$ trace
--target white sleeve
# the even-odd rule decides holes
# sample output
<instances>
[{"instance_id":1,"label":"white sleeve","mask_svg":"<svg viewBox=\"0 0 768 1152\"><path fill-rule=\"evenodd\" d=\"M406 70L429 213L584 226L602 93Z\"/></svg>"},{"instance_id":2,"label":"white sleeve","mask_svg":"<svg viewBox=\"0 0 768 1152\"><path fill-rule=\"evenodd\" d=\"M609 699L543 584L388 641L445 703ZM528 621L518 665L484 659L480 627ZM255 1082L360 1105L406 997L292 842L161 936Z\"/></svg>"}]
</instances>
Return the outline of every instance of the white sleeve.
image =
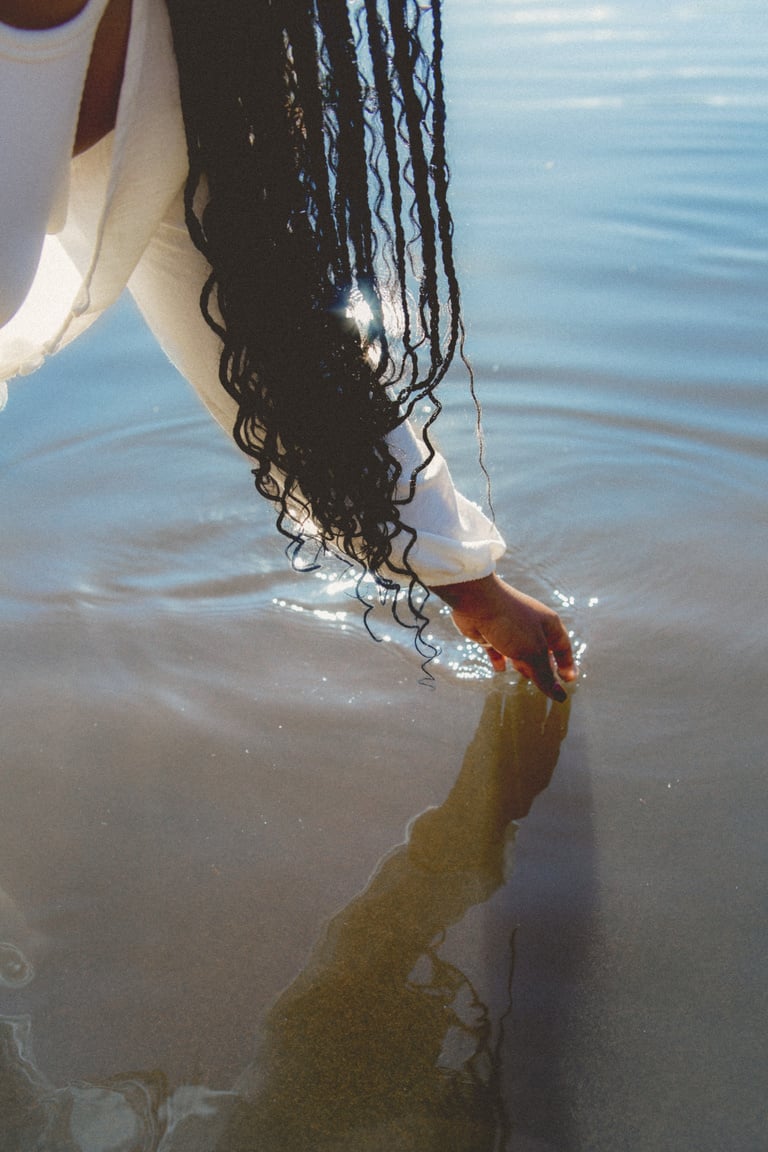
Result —
<instances>
[{"instance_id":1,"label":"white sleeve","mask_svg":"<svg viewBox=\"0 0 768 1152\"><path fill-rule=\"evenodd\" d=\"M431 587L475 579L491 574L507 548L497 529L476 504L472 503L456 489L444 457L437 452L427 467L418 476L413 501L402 507L402 519L417 531L417 538L409 555L409 560L424 586ZM398 426L388 439L389 447L403 467L403 478L398 495L407 496L410 476L426 457L427 451L423 441L414 431L409 423Z\"/></svg>"},{"instance_id":2,"label":"white sleeve","mask_svg":"<svg viewBox=\"0 0 768 1152\"><path fill-rule=\"evenodd\" d=\"M91 0L80 13L66 24L43 30L18 29L0 22L0 155L2 159L2 179L0 183L0 328L6 324L25 300L37 270L46 232L56 232L62 225L66 210L68 178L82 92L96 29L107 0Z\"/></svg>"},{"instance_id":3,"label":"white sleeve","mask_svg":"<svg viewBox=\"0 0 768 1152\"><path fill-rule=\"evenodd\" d=\"M129 287L145 319L169 358L195 389L209 411L229 435L233 428L238 408L219 382L220 340L204 320L199 305L201 289L211 269L193 245L184 222L181 194L154 236L129 282ZM433 587L477 578L490 574L506 548L502 537L480 509L456 491L444 459L438 454L419 475L413 501L402 508L403 520L417 530L417 539L408 555L410 563L424 585ZM389 439L390 448L404 469L401 496L408 494L408 478L427 455L424 444L407 424L396 429Z\"/></svg>"}]
</instances>

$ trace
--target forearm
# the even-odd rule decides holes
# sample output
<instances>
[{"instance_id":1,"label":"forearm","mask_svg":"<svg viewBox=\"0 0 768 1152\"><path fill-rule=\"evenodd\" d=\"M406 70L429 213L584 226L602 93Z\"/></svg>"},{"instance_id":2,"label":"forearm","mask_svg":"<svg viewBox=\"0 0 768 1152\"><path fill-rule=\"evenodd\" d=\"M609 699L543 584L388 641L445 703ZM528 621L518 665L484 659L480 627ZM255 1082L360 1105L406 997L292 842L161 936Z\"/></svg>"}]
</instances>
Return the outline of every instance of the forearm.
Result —
<instances>
[{"instance_id":1,"label":"forearm","mask_svg":"<svg viewBox=\"0 0 768 1152\"><path fill-rule=\"evenodd\" d=\"M418 471L416 487L412 501L401 505L400 511L403 522L416 530L417 537L408 554L408 560L422 584L431 589L456 586L485 577L492 573L506 549L505 543L495 526L476 505L464 497L456 488L445 459L437 453L427 467ZM395 429L388 439L390 449L402 467L402 478L396 494L399 499L407 497L411 476L426 459L426 448L422 439L407 423ZM393 541L393 563L398 564L409 536L404 533Z\"/></svg>"},{"instance_id":2,"label":"forearm","mask_svg":"<svg viewBox=\"0 0 768 1152\"><path fill-rule=\"evenodd\" d=\"M550 666L550 651L565 680L575 677L568 639L555 611L508 587L493 571L505 548L504 541L490 521L455 489L445 461L437 455L418 475L414 499L401 505L402 520L417 532L407 558L420 581L453 609L455 623L465 635L485 646L494 668L501 671L508 656L518 669L556 700L565 698ZM229 431L235 422L236 404L219 383L220 342L199 313L199 287L207 274L205 262L192 244L181 220L173 217L181 211L180 198L168 220L159 230L131 280L131 289L165 350L194 387L215 418ZM401 499L407 495L409 478L427 456L422 439L407 425L401 425L389 437L390 448L402 466ZM397 579L403 552L411 536L403 532L395 538L392 575Z\"/></svg>"},{"instance_id":3,"label":"forearm","mask_svg":"<svg viewBox=\"0 0 768 1152\"><path fill-rule=\"evenodd\" d=\"M205 282L209 271L206 261L194 247L184 224L183 205L179 196L130 281L131 290L164 349L229 435L237 415L237 403L226 393L219 380L220 339L203 320L199 305L200 286ZM399 506L403 522L416 531L417 537L407 555L411 566L424 586L472 580L490 574L506 548L500 534L480 510L457 492L444 459L438 455L418 475L414 499ZM406 424L395 429L388 438L389 447L403 470L397 498L407 498L411 475L426 459L426 448L417 434ZM392 570L383 573L402 580L397 571L411 536L403 531L393 542Z\"/></svg>"}]
</instances>

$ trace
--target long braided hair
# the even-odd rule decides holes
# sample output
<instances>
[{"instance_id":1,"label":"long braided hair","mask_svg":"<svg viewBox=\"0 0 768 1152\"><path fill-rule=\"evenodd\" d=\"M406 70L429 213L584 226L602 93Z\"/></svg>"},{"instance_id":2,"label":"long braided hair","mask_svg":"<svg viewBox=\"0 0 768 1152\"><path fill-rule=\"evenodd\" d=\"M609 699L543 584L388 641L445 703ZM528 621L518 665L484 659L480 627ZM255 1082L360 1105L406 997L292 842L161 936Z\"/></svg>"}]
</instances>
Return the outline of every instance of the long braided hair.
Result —
<instances>
[{"instance_id":1,"label":"long braided hair","mask_svg":"<svg viewBox=\"0 0 768 1152\"><path fill-rule=\"evenodd\" d=\"M277 523L297 563L311 517L316 545L333 544L360 563L386 594L404 585L419 645L425 618L413 597L418 579L408 559L416 535L406 519L417 476L405 476L385 438L420 405L430 412L421 431L431 460L429 426L441 408L435 392L463 338L447 190L440 0L168 0L189 152L186 213L189 232L213 269L200 297L203 314L222 340L220 381L239 406L233 439L253 460L256 489L278 506Z\"/></svg>"}]
</instances>

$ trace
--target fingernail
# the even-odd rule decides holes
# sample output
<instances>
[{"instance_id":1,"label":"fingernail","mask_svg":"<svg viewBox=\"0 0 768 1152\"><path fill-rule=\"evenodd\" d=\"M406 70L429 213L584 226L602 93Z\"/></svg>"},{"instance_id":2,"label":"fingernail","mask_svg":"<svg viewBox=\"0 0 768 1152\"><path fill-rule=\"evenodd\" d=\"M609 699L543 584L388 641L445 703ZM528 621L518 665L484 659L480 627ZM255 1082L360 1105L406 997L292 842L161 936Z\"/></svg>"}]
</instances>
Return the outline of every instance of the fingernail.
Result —
<instances>
[{"instance_id":1,"label":"fingernail","mask_svg":"<svg viewBox=\"0 0 768 1152\"><path fill-rule=\"evenodd\" d=\"M554 686L552 693L552 697L556 702L563 703L567 700L567 694L563 687L559 684Z\"/></svg>"}]
</instances>

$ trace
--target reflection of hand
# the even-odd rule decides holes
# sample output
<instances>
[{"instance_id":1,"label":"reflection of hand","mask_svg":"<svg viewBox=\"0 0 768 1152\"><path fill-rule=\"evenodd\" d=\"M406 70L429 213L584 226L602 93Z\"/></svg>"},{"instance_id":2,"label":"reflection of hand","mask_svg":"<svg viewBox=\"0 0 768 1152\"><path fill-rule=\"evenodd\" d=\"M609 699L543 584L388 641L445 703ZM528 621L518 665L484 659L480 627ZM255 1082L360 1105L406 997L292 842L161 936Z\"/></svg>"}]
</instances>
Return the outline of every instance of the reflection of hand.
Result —
<instances>
[{"instance_id":1,"label":"reflection of hand","mask_svg":"<svg viewBox=\"0 0 768 1152\"><path fill-rule=\"evenodd\" d=\"M570 700L563 707L553 708L542 695L525 684L518 683L492 690L488 694L477 730L466 752L459 776L443 804L422 814L411 826L410 851L421 865L437 872L474 866L495 875L503 864L503 844L509 824L526 816L536 796L548 786L568 729Z\"/></svg>"},{"instance_id":2,"label":"reflection of hand","mask_svg":"<svg viewBox=\"0 0 768 1152\"><path fill-rule=\"evenodd\" d=\"M496 706L501 710L497 736L505 751L499 753L500 765L506 769L507 785L500 815L508 820L519 820L527 815L535 797L548 786L557 763L561 746L567 734L570 711L570 699L562 707L555 709L548 705L545 699L525 685L518 685L516 689L500 692L496 698Z\"/></svg>"},{"instance_id":3,"label":"reflection of hand","mask_svg":"<svg viewBox=\"0 0 768 1152\"><path fill-rule=\"evenodd\" d=\"M494 574L482 579L436 587L431 589L452 608L455 626L468 638L484 646L495 670L503 671L508 657L517 671L530 680L546 695L561 703L566 699L566 693L556 677L556 672L566 681L576 680L576 673L569 638L559 617L554 610L508 585Z\"/></svg>"}]
</instances>

